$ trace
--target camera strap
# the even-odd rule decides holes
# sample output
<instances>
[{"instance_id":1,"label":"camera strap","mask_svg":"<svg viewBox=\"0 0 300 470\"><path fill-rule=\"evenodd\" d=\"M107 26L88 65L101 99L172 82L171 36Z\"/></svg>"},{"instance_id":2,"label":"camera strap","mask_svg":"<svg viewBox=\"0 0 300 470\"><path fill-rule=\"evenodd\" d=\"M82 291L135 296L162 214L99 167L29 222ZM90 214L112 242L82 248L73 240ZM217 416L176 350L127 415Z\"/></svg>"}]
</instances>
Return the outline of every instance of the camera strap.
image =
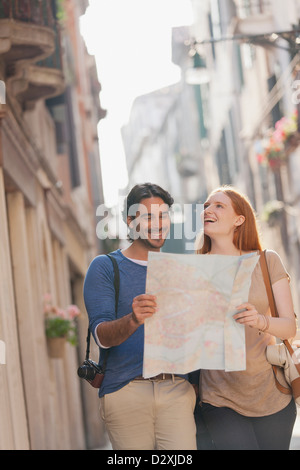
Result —
<instances>
[{"instance_id":1,"label":"camera strap","mask_svg":"<svg viewBox=\"0 0 300 470\"><path fill-rule=\"evenodd\" d=\"M115 313L117 319L117 313L119 294L120 278L118 266L116 259L110 254L106 254L110 259L113 265L114 273L114 277L115 299ZM90 349L90 341L91 333L89 327L86 340L87 344L86 351L86 358L84 359L88 360L89 359ZM103 365L103 369L104 371L106 366L109 350L105 350L105 356Z\"/></svg>"}]
</instances>

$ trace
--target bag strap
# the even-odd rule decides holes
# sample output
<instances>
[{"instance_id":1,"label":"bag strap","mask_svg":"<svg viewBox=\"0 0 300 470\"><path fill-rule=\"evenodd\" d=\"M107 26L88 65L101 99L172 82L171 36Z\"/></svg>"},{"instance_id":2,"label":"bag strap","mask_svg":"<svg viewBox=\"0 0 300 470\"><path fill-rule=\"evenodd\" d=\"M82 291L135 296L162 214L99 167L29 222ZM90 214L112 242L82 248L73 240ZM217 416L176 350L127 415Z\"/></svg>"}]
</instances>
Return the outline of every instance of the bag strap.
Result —
<instances>
[{"instance_id":1,"label":"bag strap","mask_svg":"<svg viewBox=\"0 0 300 470\"><path fill-rule=\"evenodd\" d=\"M273 292L268 268L266 258L266 250L265 250L260 253L260 262L261 268L263 275L266 289L268 297L269 304L272 316L275 317L279 317L279 315L276 306Z\"/></svg>"},{"instance_id":2,"label":"bag strap","mask_svg":"<svg viewBox=\"0 0 300 470\"><path fill-rule=\"evenodd\" d=\"M266 259L266 250L264 250L261 254L260 259L260 263L264 279L267 292L269 303L272 316L275 317L279 318L279 316L275 301L274 295L271 283L270 276ZM288 340L283 340L283 341L287 348L290 354L293 355L293 350Z\"/></svg>"},{"instance_id":3,"label":"bag strap","mask_svg":"<svg viewBox=\"0 0 300 470\"><path fill-rule=\"evenodd\" d=\"M263 275L267 293L268 296L269 304L272 316L275 317L279 318L278 310L277 309L274 295L271 283L270 276L266 259L266 250L265 250L261 252L260 257L260 263ZM294 351L291 345L288 340L282 340L285 345L288 351L292 358ZM295 364L296 368L300 374L300 366L299 364Z\"/></svg>"},{"instance_id":4,"label":"bag strap","mask_svg":"<svg viewBox=\"0 0 300 470\"><path fill-rule=\"evenodd\" d=\"M117 262L115 258L110 254L107 254L107 255L110 259L112 262L114 270L114 278L115 298L115 309L116 319L117 317L117 313L119 296L120 276Z\"/></svg>"},{"instance_id":5,"label":"bag strap","mask_svg":"<svg viewBox=\"0 0 300 470\"><path fill-rule=\"evenodd\" d=\"M115 313L117 319L117 314L119 295L120 278L118 266L116 259L110 254L106 254L110 259L113 265L114 273L114 278L115 300ZM86 351L86 358L84 359L88 360L89 359L90 349L90 339L91 335L90 328L88 328L87 336L86 340L87 344ZM109 351L107 350L105 355L103 367L105 369Z\"/></svg>"}]
</instances>

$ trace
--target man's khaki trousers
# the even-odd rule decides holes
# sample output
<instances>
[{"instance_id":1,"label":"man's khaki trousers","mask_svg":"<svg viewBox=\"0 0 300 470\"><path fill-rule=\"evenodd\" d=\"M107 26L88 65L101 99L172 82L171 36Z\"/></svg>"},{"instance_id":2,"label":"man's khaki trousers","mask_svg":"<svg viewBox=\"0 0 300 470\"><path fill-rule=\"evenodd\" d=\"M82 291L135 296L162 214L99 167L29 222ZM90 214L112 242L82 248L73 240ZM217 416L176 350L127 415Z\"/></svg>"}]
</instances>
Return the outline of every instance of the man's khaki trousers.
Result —
<instances>
[{"instance_id":1,"label":"man's khaki trousers","mask_svg":"<svg viewBox=\"0 0 300 470\"><path fill-rule=\"evenodd\" d=\"M182 378L176 377L168 380L134 380L120 390L100 398L100 412L105 424L112 446L114 450L196 450L196 427L194 419L194 410L196 397L195 392L191 384Z\"/></svg>"}]
</instances>

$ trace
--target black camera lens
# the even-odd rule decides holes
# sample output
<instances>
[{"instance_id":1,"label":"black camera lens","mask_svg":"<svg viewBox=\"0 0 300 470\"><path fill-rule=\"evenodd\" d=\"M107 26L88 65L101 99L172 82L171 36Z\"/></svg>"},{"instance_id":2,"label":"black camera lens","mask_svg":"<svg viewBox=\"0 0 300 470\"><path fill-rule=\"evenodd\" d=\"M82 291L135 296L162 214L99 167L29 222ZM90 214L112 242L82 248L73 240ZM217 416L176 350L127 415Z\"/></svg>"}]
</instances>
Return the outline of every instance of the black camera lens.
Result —
<instances>
[{"instance_id":1,"label":"black camera lens","mask_svg":"<svg viewBox=\"0 0 300 470\"><path fill-rule=\"evenodd\" d=\"M97 370L96 370L92 367L89 365L83 365L78 368L77 373L80 378L83 378L87 380L93 380L95 377L97 373Z\"/></svg>"}]
</instances>

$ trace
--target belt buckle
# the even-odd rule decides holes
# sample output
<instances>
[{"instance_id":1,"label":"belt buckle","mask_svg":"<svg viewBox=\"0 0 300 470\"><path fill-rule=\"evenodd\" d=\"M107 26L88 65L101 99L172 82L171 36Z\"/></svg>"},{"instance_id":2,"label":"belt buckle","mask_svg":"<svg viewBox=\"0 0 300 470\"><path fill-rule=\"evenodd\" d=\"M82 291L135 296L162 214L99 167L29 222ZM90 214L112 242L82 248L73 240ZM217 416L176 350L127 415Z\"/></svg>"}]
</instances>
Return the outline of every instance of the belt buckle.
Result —
<instances>
[{"instance_id":1,"label":"belt buckle","mask_svg":"<svg viewBox=\"0 0 300 470\"><path fill-rule=\"evenodd\" d=\"M166 376L165 378L166 374L165 373L161 373L161 374L156 375L158 376L150 377L149 380L153 382L157 382L163 380L165 380Z\"/></svg>"}]
</instances>

